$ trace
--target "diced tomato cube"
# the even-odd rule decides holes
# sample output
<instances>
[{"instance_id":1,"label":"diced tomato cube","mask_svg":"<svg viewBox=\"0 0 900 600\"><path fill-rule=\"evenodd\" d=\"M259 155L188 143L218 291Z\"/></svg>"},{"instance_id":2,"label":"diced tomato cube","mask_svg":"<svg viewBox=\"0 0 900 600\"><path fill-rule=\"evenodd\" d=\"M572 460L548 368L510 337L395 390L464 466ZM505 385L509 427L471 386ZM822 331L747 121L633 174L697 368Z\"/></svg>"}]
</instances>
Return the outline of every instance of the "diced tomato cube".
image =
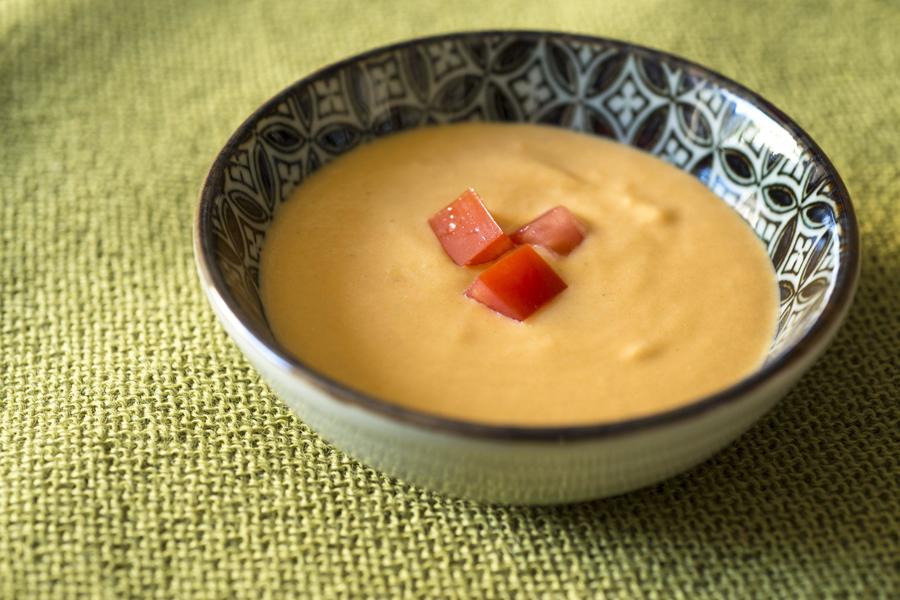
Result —
<instances>
[{"instance_id":1,"label":"diced tomato cube","mask_svg":"<svg viewBox=\"0 0 900 600\"><path fill-rule=\"evenodd\" d=\"M438 212L429 219L429 224L448 255L457 265L475 265L490 261L504 253L513 247L511 240L500 228L474 189L469 188L452 203Z\"/></svg>"},{"instance_id":2,"label":"diced tomato cube","mask_svg":"<svg viewBox=\"0 0 900 600\"><path fill-rule=\"evenodd\" d=\"M558 206L551 209L519 229L511 237L516 244L528 244L539 245L561 255L567 255L583 241L586 233L586 228L565 206Z\"/></svg>"},{"instance_id":3,"label":"diced tomato cube","mask_svg":"<svg viewBox=\"0 0 900 600\"><path fill-rule=\"evenodd\" d=\"M520 321L525 319L564 290L568 286L531 246L524 245L507 254L480 274L465 292L467 296L508 317Z\"/></svg>"}]
</instances>

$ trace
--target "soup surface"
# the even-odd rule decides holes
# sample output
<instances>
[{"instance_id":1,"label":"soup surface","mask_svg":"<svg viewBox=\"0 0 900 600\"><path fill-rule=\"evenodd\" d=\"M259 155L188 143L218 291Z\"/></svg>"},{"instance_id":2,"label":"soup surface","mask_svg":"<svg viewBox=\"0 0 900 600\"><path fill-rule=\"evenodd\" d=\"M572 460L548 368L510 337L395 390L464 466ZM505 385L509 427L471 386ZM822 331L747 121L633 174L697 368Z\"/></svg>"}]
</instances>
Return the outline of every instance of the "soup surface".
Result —
<instances>
[{"instance_id":1,"label":"soup surface","mask_svg":"<svg viewBox=\"0 0 900 600\"><path fill-rule=\"evenodd\" d=\"M777 307L776 284L769 258L749 227L699 181L652 156L617 143L556 128L506 124L460 124L419 129L386 137L353 150L309 177L280 208L264 244L260 279L264 307L277 340L300 360L343 384L394 403L443 416L489 423L540 426L621 420L677 407L734 383L760 366L774 333ZM523 323L509 319L464 296L464 291L486 266L458 267L447 256L428 225L428 218L469 187L476 188L504 231L510 232L557 204L566 206L589 228L585 241L566 258L538 249L569 287Z\"/></svg>"}]
</instances>

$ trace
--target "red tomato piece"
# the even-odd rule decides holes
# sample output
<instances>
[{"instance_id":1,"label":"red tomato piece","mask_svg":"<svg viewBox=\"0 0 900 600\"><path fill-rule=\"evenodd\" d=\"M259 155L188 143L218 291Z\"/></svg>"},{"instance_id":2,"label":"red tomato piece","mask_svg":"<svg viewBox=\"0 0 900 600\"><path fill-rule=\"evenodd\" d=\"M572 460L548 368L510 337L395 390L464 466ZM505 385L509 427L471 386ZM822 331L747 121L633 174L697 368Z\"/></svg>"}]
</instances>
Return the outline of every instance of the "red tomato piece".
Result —
<instances>
[{"instance_id":1,"label":"red tomato piece","mask_svg":"<svg viewBox=\"0 0 900 600\"><path fill-rule=\"evenodd\" d=\"M547 262L529 245L523 245L503 257L480 274L465 292L467 296L508 317L520 321L524 320L541 307L567 288L567 284L561 279Z\"/></svg>"},{"instance_id":2,"label":"red tomato piece","mask_svg":"<svg viewBox=\"0 0 900 600\"><path fill-rule=\"evenodd\" d=\"M586 233L586 228L565 206L557 206L544 213L515 232L511 237L515 243L539 245L561 255L567 255L583 241Z\"/></svg>"},{"instance_id":3,"label":"red tomato piece","mask_svg":"<svg viewBox=\"0 0 900 600\"><path fill-rule=\"evenodd\" d=\"M429 224L448 255L457 265L475 265L490 261L504 253L513 247L512 242L495 221L474 189L469 188L452 203L438 212L429 219Z\"/></svg>"}]
</instances>

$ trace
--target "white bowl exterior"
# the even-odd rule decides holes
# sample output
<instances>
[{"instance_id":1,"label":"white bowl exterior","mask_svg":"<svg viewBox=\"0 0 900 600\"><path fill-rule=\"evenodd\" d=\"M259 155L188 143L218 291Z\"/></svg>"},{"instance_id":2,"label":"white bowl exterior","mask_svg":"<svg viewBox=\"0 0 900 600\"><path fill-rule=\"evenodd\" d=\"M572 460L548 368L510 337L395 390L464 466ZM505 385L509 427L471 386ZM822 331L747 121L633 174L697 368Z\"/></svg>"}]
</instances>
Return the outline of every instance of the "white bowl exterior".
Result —
<instances>
[{"instance_id":1,"label":"white bowl exterior","mask_svg":"<svg viewBox=\"0 0 900 600\"><path fill-rule=\"evenodd\" d=\"M454 496L494 503L513 504L553 504L581 501L620 494L661 481L698 464L742 434L785 394L825 347L828 339L793 365L736 400L714 406L704 412L674 422L597 439L542 442L477 437L430 429L392 419L336 398L276 363L224 306L224 302L210 287L205 286L215 312L242 352L284 402L325 439L358 460L407 482Z\"/></svg>"}]
</instances>

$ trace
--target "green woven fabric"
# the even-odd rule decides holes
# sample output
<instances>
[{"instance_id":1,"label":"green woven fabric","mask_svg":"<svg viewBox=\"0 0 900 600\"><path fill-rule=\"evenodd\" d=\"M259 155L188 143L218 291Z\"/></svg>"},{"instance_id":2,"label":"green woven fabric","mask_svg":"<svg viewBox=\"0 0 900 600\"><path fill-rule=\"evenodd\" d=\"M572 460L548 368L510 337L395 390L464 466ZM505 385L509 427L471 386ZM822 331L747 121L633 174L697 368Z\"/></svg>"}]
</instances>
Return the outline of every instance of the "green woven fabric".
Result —
<instances>
[{"instance_id":1,"label":"green woven fabric","mask_svg":"<svg viewBox=\"0 0 900 600\"><path fill-rule=\"evenodd\" d=\"M888 0L860 2L541 1L517 2L151 2L2 0L0 9L0 597L278 597L291 596L686 597L900 596L900 131L900 4ZM192 260L191 225L197 192L207 167L231 131L261 102L306 72L357 51L415 35L487 27L553 28L623 38L685 55L751 86L798 120L834 160L857 204L866 256L856 305L828 353L766 419L714 459L661 485L609 500L555 508L490 507L446 498L387 478L332 449L289 412L256 375L220 328L199 289Z\"/></svg>"}]
</instances>

